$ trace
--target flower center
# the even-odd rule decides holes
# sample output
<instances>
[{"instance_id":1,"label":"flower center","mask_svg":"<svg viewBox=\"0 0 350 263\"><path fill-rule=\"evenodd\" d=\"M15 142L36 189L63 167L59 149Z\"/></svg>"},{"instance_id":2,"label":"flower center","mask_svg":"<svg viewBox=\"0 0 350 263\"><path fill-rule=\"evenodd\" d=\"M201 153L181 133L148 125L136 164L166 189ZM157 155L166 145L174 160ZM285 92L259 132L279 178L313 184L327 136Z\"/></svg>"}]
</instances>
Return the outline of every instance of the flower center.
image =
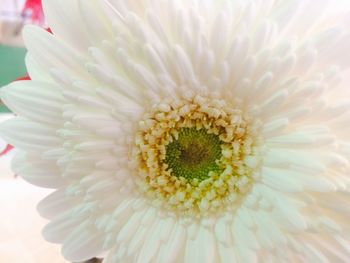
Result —
<instances>
[{"instance_id":1,"label":"flower center","mask_svg":"<svg viewBox=\"0 0 350 263\"><path fill-rule=\"evenodd\" d=\"M154 205L163 207L167 211L183 216L200 217L209 213L214 214L235 208L241 199L249 190L255 178L255 171L260 162L258 150L258 128L242 111L233 107L222 100L202 97L197 95L195 97L172 101L165 101L154 107L152 111L145 115L143 120L139 124L139 130L135 138L135 145L132 151L132 160L137 160L138 169L135 177L141 193Z\"/></svg>"},{"instance_id":2,"label":"flower center","mask_svg":"<svg viewBox=\"0 0 350 263\"><path fill-rule=\"evenodd\" d=\"M172 174L179 178L182 177L188 180L191 180L197 178L200 182L209 177L209 171L218 171L219 169L217 162L221 157L221 143L218 135L207 133L205 129L198 130L195 128L184 128L180 129L178 138L166 146L166 155L165 162L171 170Z\"/></svg>"}]
</instances>

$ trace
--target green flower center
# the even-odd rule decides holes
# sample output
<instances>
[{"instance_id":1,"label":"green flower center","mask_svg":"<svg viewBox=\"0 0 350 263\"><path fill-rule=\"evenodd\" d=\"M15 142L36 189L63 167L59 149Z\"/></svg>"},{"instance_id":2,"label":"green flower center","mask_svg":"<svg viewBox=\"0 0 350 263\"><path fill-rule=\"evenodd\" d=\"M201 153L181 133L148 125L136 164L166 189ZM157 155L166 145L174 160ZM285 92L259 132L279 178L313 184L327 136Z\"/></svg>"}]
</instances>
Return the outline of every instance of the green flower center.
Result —
<instances>
[{"instance_id":1,"label":"green flower center","mask_svg":"<svg viewBox=\"0 0 350 263\"><path fill-rule=\"evenodd\" d=\"M166 150L165 162L168 166L174 176L186 178L190 181L197 179L201 181L209 177L209 172L219 171L219 167L217 161L222 157L221 141L217 135L207 133L206 129L186 128L181 128L179 131L178 138L167 145Z\"/></svg>"},{"instance_id":2,"label":"green flower center","mask_svg":"<svg viewBox=\"0 0 350 263\"><path fill-rule=\"evenodd\" d=\"M132 149L132 159L138 161L129 163L133 167L138 163L138 173L135 182L152 206L171 211L180 217L203 218L211 214L216 216L227 210L232 211L238 207L243 195L250 190L253 182L259 175L260 157L258 136L259 126L247 115L242 110L234 108L235 100L231 105L222 100L213 98L217 95L207 98L196 95L192 98L165 100L158 105L154 105L151 112L147 113L139 123L139 129L135 137L135 145Z\"/></svg>"}]
</instances>

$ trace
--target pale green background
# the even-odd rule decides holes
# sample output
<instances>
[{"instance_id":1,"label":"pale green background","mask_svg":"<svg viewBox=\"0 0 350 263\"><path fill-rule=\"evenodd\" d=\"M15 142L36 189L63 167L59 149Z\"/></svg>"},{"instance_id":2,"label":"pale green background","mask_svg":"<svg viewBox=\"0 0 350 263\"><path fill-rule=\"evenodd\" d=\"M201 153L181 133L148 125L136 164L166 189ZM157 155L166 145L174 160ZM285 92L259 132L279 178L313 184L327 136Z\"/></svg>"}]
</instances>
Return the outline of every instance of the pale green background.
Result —
<instances>
[{"instance_id":1,"label":"pale green background","mask_svg":"<svg viewBox=\"0 0 350 263\"><path fill-rule=\"evenodd\" d=\"M24 62L24 59L26 51L24 48L6 46L4 45L0 45L0 87L6 85L16 79L22 77L26 74L26 70ZM1 104L0 107L0 112L6 112L9 110Z\"/></svg>"}]
</instances>

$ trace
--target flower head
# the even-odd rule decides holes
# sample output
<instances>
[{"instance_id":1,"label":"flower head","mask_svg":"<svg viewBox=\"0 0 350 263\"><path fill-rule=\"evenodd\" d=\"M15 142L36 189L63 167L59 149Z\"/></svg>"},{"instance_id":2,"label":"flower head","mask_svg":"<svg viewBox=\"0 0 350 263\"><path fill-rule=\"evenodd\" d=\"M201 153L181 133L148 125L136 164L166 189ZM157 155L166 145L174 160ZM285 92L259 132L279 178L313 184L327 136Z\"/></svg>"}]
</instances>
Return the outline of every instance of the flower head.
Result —
<instances>
[{"instance_id":1,"label":"flower head","mask_svg":"<svg viewBox=\"0 0 350 263\"><path fill-rule=\"evenodd\" d=\"M247 1L233 0L125 0L86 1L72 0L45 0L44 9L53 35L36 27L26 26L24 37L28 50L27 65L31 80L12 84L2 91L2 100L20 116L1 125L1 135L20 150L13 165L15 171L31 183L57 190L39 204L39 212L51 220L43 232L47 240L63 244L63 255L69 260L80 261L107 253L106 262L346 262L349 257L349 160L350 154L349 119L349 92L341 76L348 76L350 39L349 20L346 15L328 16L326 1L296 0Z\"/></svg>"}]
</instances>

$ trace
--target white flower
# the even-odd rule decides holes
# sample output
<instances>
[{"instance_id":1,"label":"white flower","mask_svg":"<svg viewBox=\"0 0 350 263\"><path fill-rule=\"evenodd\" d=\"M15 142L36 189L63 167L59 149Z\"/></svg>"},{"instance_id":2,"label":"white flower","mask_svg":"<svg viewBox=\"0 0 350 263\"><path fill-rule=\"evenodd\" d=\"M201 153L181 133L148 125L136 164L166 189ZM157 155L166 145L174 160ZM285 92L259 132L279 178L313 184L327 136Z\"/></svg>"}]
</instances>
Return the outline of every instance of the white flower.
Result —
<instances>
[{"instance_id":1,"label":"white flower","mask_svg":"<svg viewBox=\"0 0 350 263\"><path fill-rule=\"evenodd\" d=\"M105 262L195 262L348 262L350 257L350 209L349 188L350 126L348 82L341 80L350 64L350 19L342 14L327 16L327 1L301 0L111 0L107 1L45 0L44 7L53 35L36 27L25 27L24 38L28 49L27 66L32 80L14 83L3 89L2 97L5 103L20 116L3 124L0 129L2 136L20 150L13 164L15 172L36 185L58 189L39 204L39 212L51 221L42 232L47 240L63 244L63 255L70 261L80 261L106 253Z\"/></svg>"}]
</instances>

